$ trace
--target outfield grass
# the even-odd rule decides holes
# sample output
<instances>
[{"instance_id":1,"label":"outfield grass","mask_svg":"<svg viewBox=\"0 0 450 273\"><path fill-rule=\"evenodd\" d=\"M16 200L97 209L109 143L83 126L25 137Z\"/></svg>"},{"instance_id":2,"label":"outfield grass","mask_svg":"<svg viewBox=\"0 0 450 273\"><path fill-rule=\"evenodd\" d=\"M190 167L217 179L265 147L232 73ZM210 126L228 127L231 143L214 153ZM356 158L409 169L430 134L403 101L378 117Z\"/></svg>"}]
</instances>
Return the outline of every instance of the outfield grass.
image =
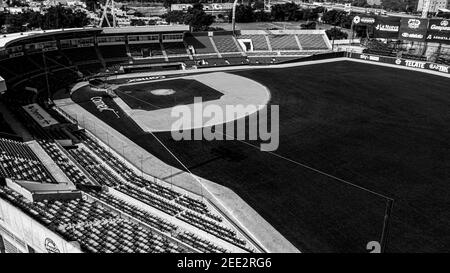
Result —
<instances>
[{"instance_id":1,"label":"outfield grass","mask_svg":"<svg viewBox=\"0 0 450 273\"><path fill-rule=\"evenodd\" d=\"M271 104L280 104L280 146L276 153L395 199L387 251L396 252L448 252L450 248L449 228L450 224L450 187L448 179L450 172L450 133L449 92L450 80L432 75L366 64L345 61L292 68L241 71L234 73L256 80L271 90ZM349 251L365 251L366 242L380 238L385 201L378 197L237 141L172 141L170 133L157 133L158 137L184 162L188 165L193 173L231 188L300 250L308 252ZM150 136L141 131L121 113L122 119L117 119L106 113L99 114L86 99L90 94L86 92L73 99L151 152L171 165L177 165L167 152ZM112 102L108 101L111 106L117 108Z\"/></svg>"}]
</instances>

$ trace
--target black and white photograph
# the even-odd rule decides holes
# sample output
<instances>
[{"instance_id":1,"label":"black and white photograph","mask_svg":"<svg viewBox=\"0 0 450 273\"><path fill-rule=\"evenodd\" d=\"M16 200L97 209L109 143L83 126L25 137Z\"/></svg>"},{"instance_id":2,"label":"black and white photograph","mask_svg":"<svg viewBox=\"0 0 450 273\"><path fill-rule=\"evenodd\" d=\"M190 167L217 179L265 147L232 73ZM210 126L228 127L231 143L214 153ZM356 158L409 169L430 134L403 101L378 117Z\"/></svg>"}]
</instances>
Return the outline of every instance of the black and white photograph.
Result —
<instances>
[{"instance_id":1,"label":"black and white photograph","mask_svg":"<svg viewBox=\"0 0 450 273\"><path fill-rule=\"evenodd\" d=\"M305 254L450 253L450 0L42 0L0 0L0 260L6 260L11 253L91 254L145 254L147 261L184 272L265 271L280 267L283 257L294 263Z\"/></svg>"}]
</instances>

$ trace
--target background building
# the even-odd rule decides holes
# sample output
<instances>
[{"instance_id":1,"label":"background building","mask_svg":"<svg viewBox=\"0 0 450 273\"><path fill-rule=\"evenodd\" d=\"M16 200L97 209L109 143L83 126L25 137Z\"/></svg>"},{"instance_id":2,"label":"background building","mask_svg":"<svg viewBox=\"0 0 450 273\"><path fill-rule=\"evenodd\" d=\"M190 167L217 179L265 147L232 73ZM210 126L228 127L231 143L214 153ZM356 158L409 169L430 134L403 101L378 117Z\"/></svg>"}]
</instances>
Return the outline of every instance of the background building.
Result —
<instances>
[{"instance_id":1,"label":"background building","mask_svg":"<svg viewBox=\"0 0 450 273\"><path fill-rule=\"evenodd\" d=\"M450 7L450 1L448 0L431 0L430 9L429 7L429 12L438 12L439 9L449 9ZM424 4L425 1L423 0L419 0L418 4L417 11L422 11Z\"/></svg>"}]
</instances>

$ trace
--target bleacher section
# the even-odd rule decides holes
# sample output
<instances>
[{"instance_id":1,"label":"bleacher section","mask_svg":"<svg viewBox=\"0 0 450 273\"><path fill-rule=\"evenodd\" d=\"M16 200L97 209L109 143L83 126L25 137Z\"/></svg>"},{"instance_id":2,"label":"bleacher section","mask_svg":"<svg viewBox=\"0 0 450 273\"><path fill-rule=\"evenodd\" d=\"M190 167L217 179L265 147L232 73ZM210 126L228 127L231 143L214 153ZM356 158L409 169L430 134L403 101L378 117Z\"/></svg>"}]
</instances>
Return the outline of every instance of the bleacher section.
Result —
<instances>
[{"instance_id":1,"label":"bleacher section","mask_svg":"<svg viewBox=\"0 0 450 273\"><path fill-rule=\"evenodd\" d=\"M268 44L266 39L266 35L242 35L237 38L244 39L248 39L252 40L253 48L254 51L268 51L269 49Z\"/></svg>"},{"instance_id":2,"label":"bleacher section","mask_svg":"<svg viewBox=\"0 0 450 273\"><path fill-rule=\"evenodd\" d=\"M170 43L164 43L163 46L165 51L168 56L175 55L186 55L188 54L185 46L184 43L178 42L172 42Z\"/></svg>"},{"instance_id":3,"label":"bleacher section","mask_svg":"<svg viewBox=\"0 0 450 273\"><path fill-rule=\"evenodd\" d=\"M127 58L127 54L125 45L102 45L104 46L99 46L100 51L102 55L105 60L111 59L115 60L116 59L120 59Z\"/></svg>"},{"instance_id":4,"label":"bleacher section","mask_svg":"<svg viewBox=\"0 0 450 273\"><path fill-rule=\"evenodd\" d=\"M317 34L305 34L301 35L297 35L298 38L300 42L300 44L303 50L326 50L330 48L328 46L324 39L325 38L323 35Z\"/></svg>"},{"instance_id":5,"label":"bleacher section","mask_svg":"<svg viewBox=\"0 0 450 273\"><path fill-rule=\"evenodd\" d=\"M52 183L57 183L38 158L26 144L6 139L0 139L0 176L4 178L41 182Z\"/></svg>"},{"instance_id":6,"label":"bleacher section","mask_svg":"<svg viewBox=\"0 0 450 273\"><path fill-rule=\"evenodd\" d=\"M248 251L253 251L253 248L232 229L225 224L222 217L212 212L210 207L202 200L141 177L132 169L105 148L83 132L79 131L78 136L83 139L83 146L75 149L68 148L68 153L64 152L62 147L51 141L41 140L37 142L50 157L75 185L83 185L82 189L85 194L82 199L66 200L49 200L30 202L25 197L6 186L0 186L0 198L7 200L30 216L50 229L60 234L69 241L78 241L83 252L190 252L194 251L223 253L230 251L205 237L169 220L128 202L99 188L97 185L111 186L129 197L144 203L174 218L184 221L187 226L191 225L209 234ZM16 158L24 162L33 162L33 169L40 165L38 159L28 146L22 143L0 138L0 158ZM49 173L44 169L32 172L21 170L23 174L31 177L14 177L9 174L9 168L5 171L3 161L0 170L1 176L40 182L55 182L41 176L32 175ZM98 183L93 183L92 176ZM81 170L77 164L82 165ZM136 236L131 238L127 235Z\"/></svg>"},{"instance_id":7,"label":"bleacher section","mask_svg":"<svg viewBox=\"0 0 450 273\"><path fill-rule=\"evenodd\" d=\"M156 182L148 180L140 176L134 171L101 145L84 133L79 132L78 136L85 141L84 143L102 162L97 159L85 149L73 149L69 151L74 158L96 179L99 184L112 187L119 191L163 212L169 215L176 216L189 223L194 220L196 226L224 240L242 247L246 247L246 242L238 237L235 231L222 225L223 219L218 215L212 212L209 207L202 201L180 193L168 187ZM102 177L98 179L95 177Z\"/></svg>"},{"instance_id":8,"label":"bleacher section","mask_svg":"<svg viewBox=\"0 0 450 273\"><path fill-rule=\"evenodd\" d=\"M106 208L106 204L93 201L89 201L88 198L65 201L57 201L59 200L37 202L31 203L21 195L5 186L0 186L0 198L6 200L23 211L37 221L63 236L68 241L77 241L80 245L82 251L95 253L98 252L108 253L112 252L139 253L153 253L172 252L177 253L192 252L189 248L160 233L155 231L149 227L140 224L136 221L120 218L117 213Z\"/></svg>"},{"instance_id":9,"label":"bleacher section","mask_svg":"<svg viewBox=\"0 0 450 273\"><path fill-rule=\"evenodd\" d=\"M300 50L298 45L293 35L269 35L269 40L273 51L274 50Z\"/></svg>"},{"instance_id":10,"label":"bleacher section","mask_svg":"<svg viewBox=\"0 0 450 273\"><path fill-rule=\"evenodd\" d=\"M79 47L81 48L64 49L63 52L73 63L77 63L84 62L91 60L98 60L98 57L94 47Z\"/></svg>"},{"instance_id":11,"label":"bleacher section","mask_svg":"<svg viewBox=\"0 0 450 273\"><path fill-rule=\"evenodd\" d=\"M331 46L326 35L323 30L252 30L241 30L237 35L237 39L246 52L247 56L296 56L309 55L323 52L327 52L331 50Z\"/></svg>"},{"instance_id":12,"label":"bleacher section","mask_svg":"<svg viewBox=\"0 0 450 273\"><path fill-rule=\"evenodd\" d=\"M242 51L237 46L233 36L231 35L215 35L212 37L217 48L220 53L229 53L234 52L234 53Z\"/></svg>"},{"instance_id":13,"label":"bleacher section","mask_svg":"<svg viewBox=\"0 0 450 273\"><path fill-rule=\"evenodd\" d=\"M205 33L201 33L203 34L201 35L186 34L185 39L186 42L188 46L192 46L195 50L195 54L215 54L217 53L214 48L212 44L209 36L205 35Z\"/></svg>"},{"instance_id":14,"label":"bleacher section","mask_svg":"<svg viewBox=\"0 0 450 273\"><path fill-rule=\"evenodd\" d=\"M383 42L379 41L375 39L367 39L362 41L362 44L366 47L363 51L363 53L388 56L392 57L396 57L397 55L393 48L391 47L387 44Z\"/></svg>"},{"instance_id":15,"label":"bleacher section","mask_svg":"<svg viewBox=\"0 0 450 273\"><path fill-rule=\"evenodd\" d=\"M158 43L151 43L147 44L131 44L129 45L130 53L132 57L137 57L141 58L146 57L159 57L163 56L163 51L162 53L161 45Z\"/></svg>"},{"instance_id":16,"label":"bleacher section","mask_svg":"<svg viewBox=\"0 0 450 273\"><path fill-rule=\"evenodd\" d=\"M89 185L97 185L91 181L72 161L59 147L55 142L44 140L40 140L39 143L41 146L58 166L65 174L68 178L76 184Z\"/></svg>"}]
</instances>

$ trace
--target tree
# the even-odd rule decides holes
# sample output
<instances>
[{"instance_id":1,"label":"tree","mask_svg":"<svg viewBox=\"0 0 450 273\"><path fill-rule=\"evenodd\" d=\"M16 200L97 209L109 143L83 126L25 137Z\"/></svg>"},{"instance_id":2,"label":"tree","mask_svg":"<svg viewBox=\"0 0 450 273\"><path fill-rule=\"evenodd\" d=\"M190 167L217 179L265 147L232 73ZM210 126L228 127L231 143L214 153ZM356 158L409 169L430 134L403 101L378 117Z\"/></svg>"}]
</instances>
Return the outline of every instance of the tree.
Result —
<instances>
[{"instance_id":1,"label":"tree","mask_svg":"<svg viewBox=\"0 0 450 273\"><path fill-rule=\"evenodd\" d=\"M53 6L47 9L47 11L44 16L44 23L42 27L44 29L70 28L75 27L82 27L88 24L89 20L86 13L82 11L78 10L74 12L72 9L62 6L60 3L59 5Z\"/></svg>"},{"instance_id":2,"label":"tree","mask_svg":"<svg viewBox=\"0 0 450 273\"><path fill-rule=\"evenodd\" d=\"M315 21L311 21L311 22L299 25L301 26L301 29L316 29L316 23Z\"/></svg>"},{"instance_id":3,"label":"tree","mask_svg":"<svg viewBox=\"0 0 450 273\"><path fill-rule=\"evenodd\" d=\"M164 7L169 9L170 10L171 5L176 1L172 0L163 0L163 5Z\"/></svg>"},{"instance_id":4,"label":"tree","mask_svg":"<svg viewBox=\"0 0 450 273\"><path fill-rule=\"evenodd\" d=\"M131 19L130 25L133 26L142 26L146 25L145 21L141 19Z\"/></svg>"},{"instance_id":5,"label":"tree","mask_svg":"<svg viewBox=\"0 0 450 273\"><path fill-rule=\"evenodd\" d=\"M201 3L197 3L193 5L193 7L188 9L185 19L185 24L187 24L191 27L193 31L204 31L208 30L208 27L214 22L214 18L211 14L206 14L203 10L203 6Z\"/></svg>"},{"instance_id":6,"label":"tree","mask_svg":"<svg viewBox=\"0 0 450 273\"><path fill-rule=\"evenodd\" d=\"M276 21L284 21L286 16L286 15L283 8L281 4L276 4L271 7L271 17Z\"/></svg>"},{"instance_id":7,"label":"tree","mask_svg":"<svg viewBox=\"0 0 450 273\"><path fill-rule=\"evenodd\" d=\"M335 27L327 30L326 29L326 34L330 40L333 39L337 40L342 39L346 39L348 38L348 34L340 29Z\"/></svg>"},{"instance_id":8,"label":"tree","mask_svg":"<svg viewBox=\"0 0 450 273\"><path fill-rule=\"evenodd\" d=\"M353 0L351 4L352 6L361 7L367 7L371 6L367 3L367 0Z\"/></svg>"},{"instance_id":9,"label":"tree","mask_svg":"<svg viewBox=\"0 0 450 273\"><path fill-rule=\"evenodd\" d=\"M97 8L100 7L99 2L96 0L85 0L87 10L92 11L92 12L96 11Z\"/></svg>"},{"instance_id":10,"label":"tree","mask_svg":"<svg viewBox=\"0 0 450 273\"><path fill-rule=\"evenodd\" d=\"M204 31L208 30L209 26L214 22L214 16L207 14L203 11L203 5L200 3L196 3L185 12L181 11L170 11L162 16L169 23L182 23L190 26L193 31Z\"/></svg>"},{"instance_id":11,"label":"tree","mask_svg":"<svg viewBox=\"0 0 450 273\"><path fill-rule=\"evenodd\" d=\"M254 20L257 22L266 22L271 21L271 19L270 14L265 12L264 9L260 9L262 10L258 10L254 11Z\"/></svg>"},{"instance_id":12,"label":"tree","mask_svg":"<svg viewBox=\"0 0 450 273\"><path fill-rule=\"evenodd\" d=\"M350 28L351 26L353 16L346 13L345 11L329 10L324 13L322 17L322 21L328 24L339 26L346 28Z\"/></svg>"},{"instance_id":13,"label":"tree","mask_svg":"<svg viewBox=\"0 0 450 273\"><path fill-rule=\"evenodd\" d=\"M256 0L253 5L253 9L256 10L264 10L264 1L260 0Z\"/></svg>"},{"instance_id":14,"label":"tree","mask_svg":"<svg viewBox=\"0 0 450 273\"><path fill-rule=\"evenodd\" d=\"M236 8L236 22L241 22L245 23L250 22L254 22L254 12L253 8L249 5L238 5ZM232 16L232 12L230 12L229 18L233 17Z\"/></svg>"},{"instance_id":15,"label":"tree","mask_svg":"<svg viewBox=\"0 0 450 273\"><path fill-rule=\"evenodd\" d=\"M168 23L178 23L180 24L185 22L185 19L186 13L182 11L178 11L178 10L176 11L170 11L162 16Z\"/></svg>"}]
</instances>

